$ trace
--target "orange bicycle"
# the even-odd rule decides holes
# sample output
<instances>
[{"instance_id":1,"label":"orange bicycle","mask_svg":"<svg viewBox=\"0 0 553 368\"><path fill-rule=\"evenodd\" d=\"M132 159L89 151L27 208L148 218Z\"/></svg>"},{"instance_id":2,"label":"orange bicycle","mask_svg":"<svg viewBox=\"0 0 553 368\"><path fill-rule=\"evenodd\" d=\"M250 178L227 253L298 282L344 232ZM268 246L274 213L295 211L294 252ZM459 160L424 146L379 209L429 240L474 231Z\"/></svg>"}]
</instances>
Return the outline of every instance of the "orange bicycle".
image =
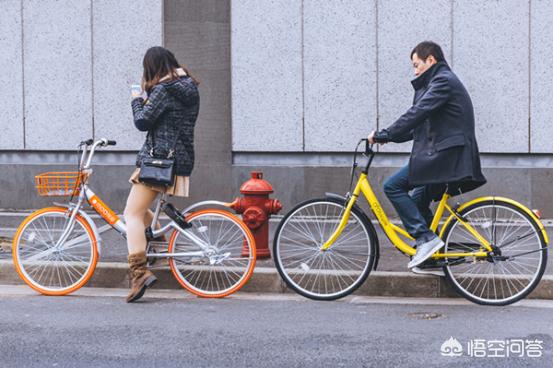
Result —
<instances>
[{"instance_id":1,"label":"orange bicycle","mask_svg":"<svg viewBox=\"0 0 553 368\"><path fill-rule=\"evenodd\" d=\"M126 226L122 219L94 193L87 183L92 174L91 161L97 148L116 144L116 142L103 138L94 142L90 140L84 141L78 146L81 151L78 172L49 172L35 176L39 196L72 196L67 205L60 204L35 211L22 222L13 238L12 253L16 270L25 283L38 292L48 295L65 295L77 290L86 284L93 275L101 250L101 239L100 234L112 228L126 237ZM224 297L239 290L249 279L253 272L256 260L255 241L248 227L235 215L228 211L214 208L198 209L207 206L219 206L228 207L228 203L216 201L200 202L180 211L167 201L164 193L157 201L152 224L146 230L146 237L148 241L147 256L150 262L167 257L171 271L182 287L194 294L203 297ZM86 202L108 223L98 229L83 207ZM152 249L152 240L172 230L166 249L162 251ZM161 210L170 218L170 222L159 229L155 229ZM74 196L78 197L75 204L72 200Z\"/></svg>"}]
</instances>

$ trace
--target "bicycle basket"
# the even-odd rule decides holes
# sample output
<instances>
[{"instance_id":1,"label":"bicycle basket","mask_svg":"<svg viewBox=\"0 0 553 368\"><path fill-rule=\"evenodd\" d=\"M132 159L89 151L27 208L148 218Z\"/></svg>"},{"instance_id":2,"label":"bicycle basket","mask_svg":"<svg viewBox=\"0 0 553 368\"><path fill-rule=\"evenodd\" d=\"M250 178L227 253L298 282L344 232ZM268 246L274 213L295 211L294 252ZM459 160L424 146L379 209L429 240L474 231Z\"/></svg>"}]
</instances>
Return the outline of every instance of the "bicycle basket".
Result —
<instances>
[{"instance_id":1,"label":"bicycle basket","mask_svg":"<svg viewBox=\"0 0 553 368\"><path fill-rule=\"evenodd\" d=\"M46 172L35 176L36 183L36 187L40 196L65 196L78 195L80 191L80 185L83 180L83 175L78 172Z\"/></svg>"}]
</instances>

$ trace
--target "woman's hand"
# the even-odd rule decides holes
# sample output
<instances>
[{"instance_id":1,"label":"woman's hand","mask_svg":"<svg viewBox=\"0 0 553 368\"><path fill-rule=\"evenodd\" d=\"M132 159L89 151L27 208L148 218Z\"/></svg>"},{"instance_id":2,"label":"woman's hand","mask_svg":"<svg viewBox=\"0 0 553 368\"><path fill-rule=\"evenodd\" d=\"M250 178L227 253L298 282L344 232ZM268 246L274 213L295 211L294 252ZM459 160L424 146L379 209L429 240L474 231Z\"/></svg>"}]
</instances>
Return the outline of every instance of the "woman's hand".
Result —
<instances>
[{"instance_id":1,"label":"woman's hand","mask_svg":"<svg viewBox=\"0 0 553 368\"><path fill-rule=\"evenodd\" d=\"M140 85L136 84L131 86L131 98L133 99L141 97L143 97L143 93L142 89Z\"/></svg>"}]
</instances>

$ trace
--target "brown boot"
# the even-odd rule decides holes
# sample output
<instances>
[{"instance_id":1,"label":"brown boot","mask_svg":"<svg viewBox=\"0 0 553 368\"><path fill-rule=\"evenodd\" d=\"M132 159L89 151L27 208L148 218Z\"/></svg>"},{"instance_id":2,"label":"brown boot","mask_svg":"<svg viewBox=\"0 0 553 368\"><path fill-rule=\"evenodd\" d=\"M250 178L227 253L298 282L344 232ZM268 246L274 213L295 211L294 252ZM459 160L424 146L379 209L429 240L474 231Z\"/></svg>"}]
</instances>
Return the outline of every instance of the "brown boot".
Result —
<instances>
[{"instance_id":1,"label":"brown boot","mask_svg":"<svg viewBox=\"0 0 553 368\"><path fill-rule=\"evenodd\" d=\"M131 290L127 298L127 303L133 302L139 299L143 296L146 289L154 284L158 280L151 271L147 269L146 262L147 264L146 253L145 251L137 253L131 254L128 256L128 260L131 272Z\"/></svg>"}]
</instances>

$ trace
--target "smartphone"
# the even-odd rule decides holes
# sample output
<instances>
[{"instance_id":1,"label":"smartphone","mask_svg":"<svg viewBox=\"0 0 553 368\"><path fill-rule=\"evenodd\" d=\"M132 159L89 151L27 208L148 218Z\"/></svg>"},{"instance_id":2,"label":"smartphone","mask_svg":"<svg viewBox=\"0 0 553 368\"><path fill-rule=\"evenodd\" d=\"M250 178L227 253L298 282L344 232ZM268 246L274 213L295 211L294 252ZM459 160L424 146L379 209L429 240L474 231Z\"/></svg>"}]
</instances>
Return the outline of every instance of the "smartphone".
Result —
<instances>
[{"instance_id":1,"label":"smartphone","mask_svg":"<svg viewBox=\"0 0 553 368\"><path fill-rule=\"evenodd\" d=\"M131 86L131 90L132 92L140 95L142 94L142 90L141 85L137 84L132 84Z\"/></svg>"}]
</instances>

